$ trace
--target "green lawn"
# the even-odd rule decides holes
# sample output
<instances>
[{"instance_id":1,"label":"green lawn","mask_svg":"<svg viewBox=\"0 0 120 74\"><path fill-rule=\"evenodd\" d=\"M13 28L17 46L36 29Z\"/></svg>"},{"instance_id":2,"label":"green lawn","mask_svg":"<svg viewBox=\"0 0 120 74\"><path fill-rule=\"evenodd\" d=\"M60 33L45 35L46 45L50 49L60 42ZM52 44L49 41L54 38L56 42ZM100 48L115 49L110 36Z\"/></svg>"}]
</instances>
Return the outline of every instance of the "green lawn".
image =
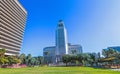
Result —
<instances>
[{"instance_id":1,"label":"green lawn","mask_svg":"<svg viewBox=\"0 0 120 74\"><path fill-rule=\"evenodd\" d=\"M106 69L98 69L86 67L33 67L31 68L25 68L11 69L0 69L0 74L120 74L120 72L108 70Z\"/></svg>"}]
</instances>

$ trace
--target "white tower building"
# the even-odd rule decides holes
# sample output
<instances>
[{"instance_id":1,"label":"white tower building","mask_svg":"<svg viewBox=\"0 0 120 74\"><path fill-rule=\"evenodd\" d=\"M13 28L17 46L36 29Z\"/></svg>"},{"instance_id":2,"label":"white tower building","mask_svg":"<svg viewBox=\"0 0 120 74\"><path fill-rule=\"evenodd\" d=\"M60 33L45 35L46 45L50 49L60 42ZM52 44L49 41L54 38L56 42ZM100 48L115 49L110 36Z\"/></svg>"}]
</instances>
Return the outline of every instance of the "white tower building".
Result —
<instances>
[{"instance_id":1,"label":"white tower building","mask_svg":"<svg viewBox=\"0 0 120 74\"><path fill-rule=\"evenodd\" d=\"M56 58L57 56L56 61L60 61L60 60L62 56L62 55L67 54L68 54L68 45L67 34L64 24L62 20L59 20L57 27L56 34Z\"/></svg>"}]
</instances>

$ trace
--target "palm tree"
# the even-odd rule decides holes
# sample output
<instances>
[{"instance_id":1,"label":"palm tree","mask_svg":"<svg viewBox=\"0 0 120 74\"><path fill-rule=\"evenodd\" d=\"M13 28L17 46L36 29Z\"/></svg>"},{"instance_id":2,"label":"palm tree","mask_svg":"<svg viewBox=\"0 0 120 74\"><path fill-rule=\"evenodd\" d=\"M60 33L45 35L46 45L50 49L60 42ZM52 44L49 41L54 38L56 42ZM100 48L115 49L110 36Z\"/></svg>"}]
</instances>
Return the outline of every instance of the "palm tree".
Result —
<instances>
[{"instance_id":1,"label":"palm tree","mask_svg":"<svg viewBox=\"0 0 120 74\"><path fill-rule=\"evenodd\" d=\"M0 57L3 57L6 51L5 49L0 49Z\"/></svg>"},{"instance_id":2,"label":"palm tree","mask_svg":"<svg viewBox=\"0 0 120 74\"><path fill-rule=\"evenodd\" d=\"M4 64L8 63L8 60L4 55L6 51L5 49L0 49L0 65L4 65Z\"/></svg>"}]
</instances>

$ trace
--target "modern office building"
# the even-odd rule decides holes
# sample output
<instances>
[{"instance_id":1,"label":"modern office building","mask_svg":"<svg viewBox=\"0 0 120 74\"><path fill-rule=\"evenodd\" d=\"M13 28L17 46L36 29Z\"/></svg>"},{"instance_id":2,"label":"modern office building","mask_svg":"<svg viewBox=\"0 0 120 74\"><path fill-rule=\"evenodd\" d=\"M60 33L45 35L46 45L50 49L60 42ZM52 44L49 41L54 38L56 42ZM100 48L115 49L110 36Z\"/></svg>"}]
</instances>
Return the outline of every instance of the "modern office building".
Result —
<instances>
[{"instance_id":1,"label":"modern office building","mask_svg":"<svg viewBox=\"0 0 120 74\"><path fill-rule=\"evenodd\" d=\"M82 50L82 46L80 45L68 45L68 49L69 49L68 53L71 54L78 54L84 52Z\"/></svg>"},{"instance_id":2,"label":"modern office building","mask_svg":"<svg viewBox=\"0 0 120 74\"><path fill-rule=\"evenodd\" d=\"M61 19L58 23L57 29L56 32L56 51L57 49L56 55L68 54L68 43L67 36L66 27L65 29L64 24L62 20Z\"/></svg>"},{"instance_id":3,"label":"modern office building","mask_svg":"<svg viewBox=\"0 0 120 74\"><path fill-rule=\"evenodd\" d=\"M0 49L4 48L5 50L6 48L6 52L5 55L18 55L20 50L23 36L24 32L26 19L27 13L26 11L21 5L18 1L19 0L0 0Z\"/></svg>"},{"instance_id":4,"label":"modern office building","mask_svg":"<svg viewBox=\"0 0 120 74\"><path fill-rule=\"evenodd\" d=\"M57 63L63 61L61 60L63 55L68 54L69 54L73 55L74 53L74 55L82 53L82 46L80 45L70 45L72 44L68 43L67 36L67 32L65 28L65 26L62 20L61 19L58 23L56 33L56 38L55 36L56 40L56 46L48 47L44 48L43 50L44 62L47 63L45 62L50 63Z\"/></svg>"},{"instance_id":5,"label":"modern office building","mask_svg":"<svg viewBox=\"0 0 120 74\"><path fill-rule=\"evenodd\" d=\"M59 20L57 27L56 34L56 54L55 52L56 56L56 61L60 61L60 60L62 57L62 55L67 54L68 54L68 46L67 33L66 29L62 20Z\"/></svg>"},{"instance_id":6,"label":"modern office building","mask_svg":"<svg viewBox=\"0 0 120 74\"><path fill-rule=\"evenodd\" d=\"M56 47L54 46L50 46L52 47L47 47L43 49L44 53L43 51L44 61L46 63L50 63L55 62L55 51Z\"/></svg>"},{"instance_id":7,"label":"modern office building","mask_svg":"<svg viewBox=\"0 0 120 74\"><path fill-rule=\"evenodd\" d=\"M114 46L112 47L108 47L107 49L111 48L119 52L120 52L120 46Z\"/></svg>"}]
</instances>

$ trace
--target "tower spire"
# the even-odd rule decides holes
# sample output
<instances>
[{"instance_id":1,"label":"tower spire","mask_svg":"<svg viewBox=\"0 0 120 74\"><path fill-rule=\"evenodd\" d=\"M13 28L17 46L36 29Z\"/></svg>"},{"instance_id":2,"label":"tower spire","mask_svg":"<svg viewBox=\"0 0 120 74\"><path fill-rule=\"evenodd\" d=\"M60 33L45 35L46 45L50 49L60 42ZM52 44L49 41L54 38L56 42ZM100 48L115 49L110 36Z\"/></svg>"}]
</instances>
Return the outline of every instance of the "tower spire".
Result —
<instances>
[{"instance_id":1,"label":"tower spire","mask_svg":"<svg viewBox=\"0 0 120 74\"><path fill-rule=\"evenodd\" d=\"M58 28L62 28L60 27L64 28L64 24L63 20L59 20L58 23Z\"/></svg>"}]
</instances>

